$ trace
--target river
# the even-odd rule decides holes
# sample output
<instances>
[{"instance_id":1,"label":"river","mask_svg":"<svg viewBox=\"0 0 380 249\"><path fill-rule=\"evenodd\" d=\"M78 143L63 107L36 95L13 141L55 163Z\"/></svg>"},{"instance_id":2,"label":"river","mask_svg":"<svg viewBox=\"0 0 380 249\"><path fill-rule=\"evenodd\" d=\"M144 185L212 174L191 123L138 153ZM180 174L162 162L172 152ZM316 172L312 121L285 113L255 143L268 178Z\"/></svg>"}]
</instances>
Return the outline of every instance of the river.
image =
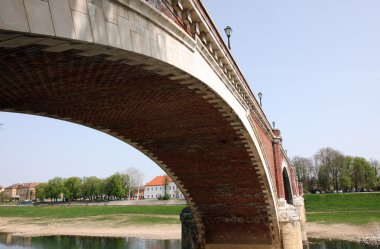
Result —
<instances>
[{"instance_id":1,"label":"river","mask_svg":"<svg viewBox=\"0 0 380 249\"><path fill-rule=\"evenodd\" d=\"M181 249L181 240L147 240L132 238L116 238L94 237L66 236L55 236L33 237L29 237L13 236L9 234L0 233L0 249L64 249L68 248L73 249L103 249L107 248L118 249ZM379 247L358 244L350 242L333 240L316 240L310 239L309 249L379 249Z\"/></svg>"},{"instance_id":2,"label":"river","mask_svg":"<svg viewBox=\"0 0 380 249\"><path fill-rule=\"evenodd\" d=\"M103 249L107 248L118 249L181 249L181 240L146 240L131 238L116 238L94 237L66 236L56 236L34 237L27 237L13 236L9 234L0 234L0 249L76 249Z\"/></svg>"}]
</instances>

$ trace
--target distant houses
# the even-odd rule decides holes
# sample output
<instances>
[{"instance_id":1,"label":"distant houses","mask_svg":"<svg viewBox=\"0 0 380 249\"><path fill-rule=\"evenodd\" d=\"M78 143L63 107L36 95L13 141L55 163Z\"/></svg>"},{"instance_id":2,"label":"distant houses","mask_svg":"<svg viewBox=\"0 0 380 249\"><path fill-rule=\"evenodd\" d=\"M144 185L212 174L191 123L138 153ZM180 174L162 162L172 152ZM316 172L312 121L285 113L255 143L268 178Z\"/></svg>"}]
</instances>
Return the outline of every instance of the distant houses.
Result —
<instances>
[{"instance_id":1,"label":"distant houses","mask_svg":"<svg viewBox=\"0 0 380 249\"><path fill-rule=\"evenodd\" d=\"M169 176L157 176L146 184L145 186L134 190L131 194L131 198L136 200L141 199L158 199L162 198L166 195L169 199L184 199L184 197L180 190ZM41 183L17 183L4 188L0 186L0 201L11 200L23 201L26 200L36 200L36 187Z\"/></svg>"},{"instance_id":2,"label":"distant houses","mask_svg":"<svg viewBox=\"0 0 380 249\"><path fill-rule=\"evenodd\" d=\"M166 194L171 198L184 199L184 197L180 190L169 176L157 176L145 185L144 194L144 198L147 199L157 199L164 196L166 192Z\"/></svg>"},{"instance_id":3,"label":"distant houses","mask_svg":"<svg viewBox=\"0 0 380 249\"><path fill-rule=\"evenodd\" d=\"M35 194L36 194L35 188L40 184L38 183L17 183L19 184L14 184L3 189L2 198L5 200L17 200L21 201L26 200L32 200L36 198Z\"/></svg>"}]
</instances>

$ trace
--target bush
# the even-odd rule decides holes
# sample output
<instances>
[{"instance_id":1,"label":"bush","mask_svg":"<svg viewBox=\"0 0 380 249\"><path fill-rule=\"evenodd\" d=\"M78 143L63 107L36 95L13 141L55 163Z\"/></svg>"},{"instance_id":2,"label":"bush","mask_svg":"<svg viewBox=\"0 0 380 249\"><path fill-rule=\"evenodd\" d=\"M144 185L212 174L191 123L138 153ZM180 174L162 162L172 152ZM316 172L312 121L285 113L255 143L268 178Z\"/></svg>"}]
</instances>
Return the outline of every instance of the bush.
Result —
<instances>
[{"instance_id":1,"label":"bush","mask_svg":"<svg viewBox=\"0 0 380 249\"><path fill-rule=\"evenodd\" d=\"M168 194L164 194L166 195L161 196L163 195L159 195L157 199L160 200L169 200L170 199L170 195Z\"/></svg>"}]
</instances>

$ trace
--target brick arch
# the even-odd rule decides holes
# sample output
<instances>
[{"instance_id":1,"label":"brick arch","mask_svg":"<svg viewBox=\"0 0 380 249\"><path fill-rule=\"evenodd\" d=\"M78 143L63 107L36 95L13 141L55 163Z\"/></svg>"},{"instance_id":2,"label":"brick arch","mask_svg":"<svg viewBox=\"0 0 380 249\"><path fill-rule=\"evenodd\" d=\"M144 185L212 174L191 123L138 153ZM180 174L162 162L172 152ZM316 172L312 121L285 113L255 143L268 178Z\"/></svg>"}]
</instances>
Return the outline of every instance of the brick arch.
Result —
<instances>
[{"instance_id":1,"label":"brick arch","mask_svg":"<svg viewBox=\"0 0 380 249\"><path fill-rule=\"evenodd\" d=\"M282 175L283 179L284 186L285 198L286 202L289 204L293 205L293 195L292 191L291 182L290 176L286 167L283 167Z\"/></svg>"},{"instance_id":2,"label":"brick arch","mask_svg":"<svg viewBox=\"0 0 380 249\"><path fill-rule=\"evenodd\" d=\"M14 48L0 48L0 110L41 115L76 122L106 132L130 144L144 153L158 164L178 185L185 196L195 217L202 244L250 244L271 245L276 243L277 235L277 219L273 204L265 184L266 180L258 168L258 161L247 132L235 113L229 106L204 84L168 64L164 64L131 52L131 57L140 56L145 63L136 63L132 60L112 61L101 55L88 57L79 55L81 51L72 49L59 52L47 52L44 45L33 44Z\"/></svg>"}]
</instances>

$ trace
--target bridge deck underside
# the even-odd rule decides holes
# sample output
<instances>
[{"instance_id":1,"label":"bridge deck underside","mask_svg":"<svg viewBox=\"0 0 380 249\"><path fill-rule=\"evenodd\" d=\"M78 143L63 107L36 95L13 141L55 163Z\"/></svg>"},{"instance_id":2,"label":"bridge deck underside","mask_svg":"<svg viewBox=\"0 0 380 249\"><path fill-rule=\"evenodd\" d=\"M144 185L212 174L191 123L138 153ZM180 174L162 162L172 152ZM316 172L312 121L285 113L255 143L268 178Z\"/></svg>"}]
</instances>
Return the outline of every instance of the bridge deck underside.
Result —
<instances>
[{"instance_id":1,"label":"bridge deck underside","mask_svg":"<svg viewBox=\"0 0 380 249\"><path fill-rule=\"evenodd\" d=\"M17 48L0 48L0 110L12 110L16 112L32 113L64 119L68 118L91 127L106 129L127 141L132 141L166 165L166 170L178 180L183 190L196 206L202 220L206 244L271 244L273 241L267 203L263 193L263 187L255 170L245 143L238 131L232 127L231 122L237 121L225 117L222 112L199 93L176 81L136 66L105 60L103 56L84 57L77 55L77 51L72 50L56 53L42 51L45 47L38 45L30 45Z\"/></svg>"}]
</instances>

